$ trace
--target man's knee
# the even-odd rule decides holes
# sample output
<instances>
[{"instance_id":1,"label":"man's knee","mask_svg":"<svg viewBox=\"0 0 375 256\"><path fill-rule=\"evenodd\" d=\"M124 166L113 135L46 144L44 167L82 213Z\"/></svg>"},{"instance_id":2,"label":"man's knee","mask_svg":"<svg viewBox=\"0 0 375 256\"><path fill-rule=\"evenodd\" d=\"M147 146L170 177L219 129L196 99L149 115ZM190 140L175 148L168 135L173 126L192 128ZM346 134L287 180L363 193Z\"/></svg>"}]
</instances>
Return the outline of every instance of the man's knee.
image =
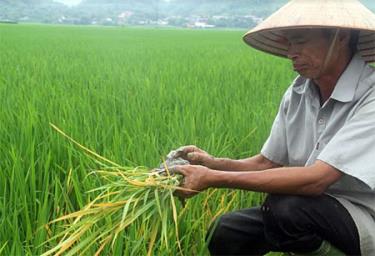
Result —
<instances>
[{"instance_id":1,"label":"man's knee","mask_svg":"<svg viewBox=\"0 0 375 256\"><path fill-rule=\"evenodd\" d=\"M270 194L266 199L261 208L262 213L265 224L270 223L276 223L288 225L292 222L296 222L303 213L306 206L306 198L302 196L294 196L284 195Z\"/></svg>"},{"instance_id":2,"label":"man's knee","mask_svg":"<svg viewBox=\"0 0 375 256\"><path fill-rule=\"evenodd\" d=\"M264 236L263 221L260 210L257 206L253 208L245 209L231 213L225 214L216 220L211 226L207 234L206 239L211 255L245 255L264 254L269 251L268 244L265 243Z\"/></svg>"},{"instance_id":3,"label":"man's knee","mask_svg":"<svg viewBox=\"0 0 375 256\"><path fill-rule=\"evenodd\" d=\"M310 234L311 230L310 220L308 211L311 199L303 196L278 195L271 194L266 199L261 208L264 224L264 232L267 240L275 249L282 251L288 251L307 252L315 250L321 242L321 239L314 234ZM308 240L310 247L305 245Z\"/></svg>"}]
</instances>

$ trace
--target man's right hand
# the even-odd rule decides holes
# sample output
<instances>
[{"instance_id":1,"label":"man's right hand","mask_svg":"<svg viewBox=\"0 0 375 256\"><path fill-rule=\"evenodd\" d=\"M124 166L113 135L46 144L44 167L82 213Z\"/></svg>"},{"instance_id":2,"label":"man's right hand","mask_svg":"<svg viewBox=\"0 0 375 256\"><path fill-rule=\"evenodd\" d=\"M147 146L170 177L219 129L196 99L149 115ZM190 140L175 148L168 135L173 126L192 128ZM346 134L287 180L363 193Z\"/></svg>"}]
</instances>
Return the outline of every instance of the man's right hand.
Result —
<instances>
[{"instance_id":1,"label":"man's right hand","mask_svg":"<svg viewBox=\"0 0 375 256\"><path fill-rule=\"evenodd\" d=\"M178 156L189 161L191 165L202 165L210 168L211 167L215 166L215 157L212 156L205 151L193 145L189 145L191 146L183 146L176 150Z\"/></svg>"}]
</instances>

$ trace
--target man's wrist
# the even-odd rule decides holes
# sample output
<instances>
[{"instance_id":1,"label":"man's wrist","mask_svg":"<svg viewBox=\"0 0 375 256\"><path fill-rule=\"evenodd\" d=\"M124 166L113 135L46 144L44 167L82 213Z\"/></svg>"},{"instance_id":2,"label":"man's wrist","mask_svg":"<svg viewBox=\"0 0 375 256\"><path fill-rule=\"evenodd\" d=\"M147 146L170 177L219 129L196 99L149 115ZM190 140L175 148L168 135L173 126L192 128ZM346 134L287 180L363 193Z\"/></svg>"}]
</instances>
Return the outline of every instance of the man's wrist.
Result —
<instances>
[{"instance_id":1,"label":"man's wrist","mask_svg":"<svg viewBox=\"0 0 375 256\"><path fill-rule=\"evenodd\" d=\"M220 158L212 157L210 161L207 166L207 167L211 169L220 171L225 170L227 169L228 163L231 160L227 158Z\"/></svg>"},{"instance_id":2,"label":"man's wrist","mask_svg":"<svg viewBox=\"0 0 375 256\"><path fill-rule=\"evenodd\" d=\"M204 178L204 182L205 182L207 188L211 187L213 188L218 187L218 184L221 184L221 175L223 172L219 170L213 169L209 169L209 170L206 174Z\"/></svg>"}]
</instances>

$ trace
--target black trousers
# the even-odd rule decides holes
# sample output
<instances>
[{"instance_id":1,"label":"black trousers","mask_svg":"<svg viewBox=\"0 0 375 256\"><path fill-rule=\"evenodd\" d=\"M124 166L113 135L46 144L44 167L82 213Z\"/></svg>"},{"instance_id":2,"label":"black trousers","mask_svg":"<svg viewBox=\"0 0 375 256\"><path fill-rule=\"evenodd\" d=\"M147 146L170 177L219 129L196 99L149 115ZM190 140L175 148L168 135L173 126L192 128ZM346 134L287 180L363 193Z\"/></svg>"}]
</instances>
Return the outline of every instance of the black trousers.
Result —
<instances>
[{"instance_id":1,"label":"black trousers","mask_svg":"<svg viewBox=\"0 0 375 256\"><path fill-rule=\"evenodd\" d=\"M246 209L223 215L212 225L207 235L208 247L211 255L263 255L271 251L305 253L311 252L318 249L324 240L329 242L347 255L360 255L360 245L358 232L355 224L352 218L346 209L335 199L329 196L325 195L315 197L299 196L277 195L269 195L261 207Z\"/></svg>"}]
</instances>

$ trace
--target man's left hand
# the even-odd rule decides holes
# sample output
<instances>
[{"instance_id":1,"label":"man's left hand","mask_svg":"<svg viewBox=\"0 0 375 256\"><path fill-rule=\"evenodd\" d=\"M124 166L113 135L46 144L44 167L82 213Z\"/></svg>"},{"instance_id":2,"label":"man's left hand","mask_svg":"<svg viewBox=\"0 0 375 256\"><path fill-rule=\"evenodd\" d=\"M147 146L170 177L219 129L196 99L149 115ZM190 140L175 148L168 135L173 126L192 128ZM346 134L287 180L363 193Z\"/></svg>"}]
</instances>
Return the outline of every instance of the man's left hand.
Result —
<instances>
[{"instance_id":1,"label":"man's left hand","mask_svg":"<svg viewBox=\"0 0 375 256\"><path fill-rule=\"evenodd\" d=\"M176 190L175 194L179 197L183 198L187 198L192 197L196 195L200 192L208 188L209 186L209 181L212 170L206 167L198 165L179 165L171 168L171 172L180 174L184 176L182 181L180 187L187 190Z\"/></svg>"}]
</instances>

